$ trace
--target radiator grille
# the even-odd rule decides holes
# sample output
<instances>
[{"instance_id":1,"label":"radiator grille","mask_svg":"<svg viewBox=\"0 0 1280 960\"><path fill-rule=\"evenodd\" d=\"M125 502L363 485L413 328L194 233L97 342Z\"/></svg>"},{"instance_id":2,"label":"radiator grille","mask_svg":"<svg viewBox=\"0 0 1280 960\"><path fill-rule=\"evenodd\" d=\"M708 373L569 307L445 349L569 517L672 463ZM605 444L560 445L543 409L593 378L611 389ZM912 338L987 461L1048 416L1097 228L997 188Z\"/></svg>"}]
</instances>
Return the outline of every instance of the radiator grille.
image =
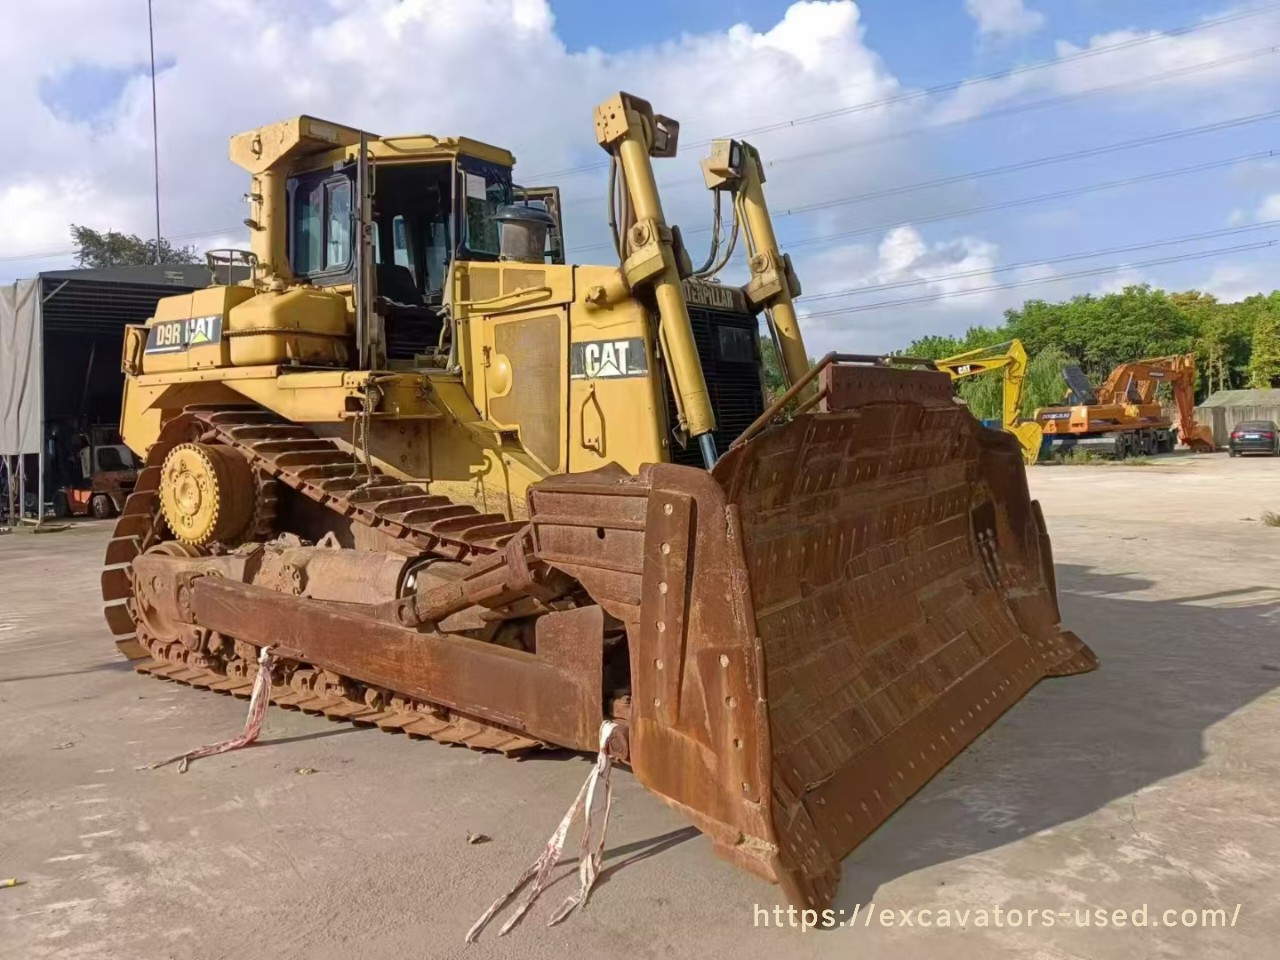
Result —
<instances>
[{"instance_id":1,"label":"radiator grille","mask_svg":"<svg viewBox=\"0 0 1280 960\"><path fill-rule=\"evenodd\" d=\"M712 310L690 304L689 311L695 340L716 420L715 440L717 451L722 453L765 409L761 372L762 366L757 322L755 316ZM683 447L672 437L670 448L671 462L700 467L704 464L697 444L691 442ZM669 422L674 430L678 422L669 382L664 377Z\"/></svg>"}]
</instances>

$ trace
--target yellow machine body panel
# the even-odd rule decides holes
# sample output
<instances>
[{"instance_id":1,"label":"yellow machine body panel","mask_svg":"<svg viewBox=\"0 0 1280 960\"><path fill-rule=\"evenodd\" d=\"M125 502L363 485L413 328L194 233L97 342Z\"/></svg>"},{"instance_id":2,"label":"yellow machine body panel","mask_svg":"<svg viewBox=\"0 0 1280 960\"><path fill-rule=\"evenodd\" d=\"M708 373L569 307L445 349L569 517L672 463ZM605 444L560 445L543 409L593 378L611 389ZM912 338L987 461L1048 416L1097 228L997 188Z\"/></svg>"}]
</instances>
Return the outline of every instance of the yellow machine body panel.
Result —
<instances>
[{"instance_id":1,"label":"yellow machine body panel","mask_svg":"<svg viewBox=\"0 0 1280 960\"><path fill-rule=\"evenodd\" d=\"M801 287L771 228L759 155L746 143L716 140L702 170L709 189L732 205L732 230L697 267L662 207L651 160L676 156L680 126L638 98L619 93L595 109L596 140L612 156L611 219L616 265L566 265L556 189L515 185L508 151L464 138L384 137L305 116L234 136L230 157L250 173L251 250L210 253L220 285L161 301L152 321L125 330L122 437L146 462L108 546L102 582L106 619L120 649L146 673L240 694L254 685L262 647L274 650L273 701L507 755L551 745L595 751L605 730L611 754L712 838L719 853L781 886L795 905L818 908L831 901L844 856L1041 678L1092 669L1093 653L1059 623L1049 539L1013 437L978 427L938 369L906 369L889 357L834 354L810 365L793 303ZM776 349L787 391L770 405L764 388L761 320ZM719 280L740 235L750 255L741 287Z\"/></svg>"}]
</instances>

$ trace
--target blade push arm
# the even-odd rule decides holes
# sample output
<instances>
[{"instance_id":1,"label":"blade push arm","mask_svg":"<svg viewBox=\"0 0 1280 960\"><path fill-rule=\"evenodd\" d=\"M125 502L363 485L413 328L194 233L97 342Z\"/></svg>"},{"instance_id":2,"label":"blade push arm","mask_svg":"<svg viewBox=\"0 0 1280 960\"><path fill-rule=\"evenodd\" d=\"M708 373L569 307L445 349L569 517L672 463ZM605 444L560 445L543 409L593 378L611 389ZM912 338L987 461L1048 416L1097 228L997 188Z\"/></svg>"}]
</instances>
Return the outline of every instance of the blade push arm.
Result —
<instances>
[{"instance_id":1,"label":"blade push arm","mask_svg":"<svg viewBox=\"0 0 1280 960\"><path fill-rule=\"evenodd\" d=\"M701 162L708 190L730 192L733 197L735 221L741 224L745 237L751 278L743 291L753 305L765 311L787 386L797 383L810 368L794 305L794 298L800 295L800 285L788 256L780 251L763 192L764 175L759 153L751 144L731 139L713 140L710 155Z\"/></svg>"},{"instance_id":2,"label":"blade push arm","mask_svg":"<svg viewBox=\"0 0 1280 960\"><path fill-rule=\"evenodd\" d=\"M675 156L678 137L678 123L654 113L648 102L622 92L596 108L595 116L598 143L613 156L621 171L635 222L623 225L625 231L620 240L623 279L629 288L651 285L659 312L660 335L673 388L689 434L698 439L708 469L716 460L714 439L715 419L681 284L681 274L671 228L665 219L650 158Z\"/></svg>"}]
</instances>

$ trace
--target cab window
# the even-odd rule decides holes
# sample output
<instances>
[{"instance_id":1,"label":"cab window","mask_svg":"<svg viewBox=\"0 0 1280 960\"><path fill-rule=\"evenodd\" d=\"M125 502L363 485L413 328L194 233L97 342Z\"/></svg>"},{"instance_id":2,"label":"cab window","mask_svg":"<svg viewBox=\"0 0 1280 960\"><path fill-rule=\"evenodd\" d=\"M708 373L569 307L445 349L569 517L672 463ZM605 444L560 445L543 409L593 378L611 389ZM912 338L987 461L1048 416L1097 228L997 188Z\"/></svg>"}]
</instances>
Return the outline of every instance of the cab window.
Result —
<instances>
[{"instance_id":1,"label":"cab window","mask_svg":"<svg viewBox=\"0 0 1280 960\"><path fill-rule=\"evenodd\" d=\"M326 172L290 179L288 186L290 211L289 226L290 263L295 274L306 278L347 274L352 264L353 198L352 181L345 175L334 176Z\"/></svg>"},{"instance_id":2,"label":"cab window","mask_svg":"<svg viewBox=\"0 0 1280 960\"><path fill-rule=\"evenodd\" d=\"M463 202L463 240L467 253L474 255L479 259L497 259L500 253L499 226L493 218L499 208L512 203L512 188L509 168L463 156L459 161L459 177Z\"/></svg>"},{"instance_id":3,"label":"cab window","mask_svg":"<svg viewBox=\"0 0 1280 960\"><path fill-rule=\"evenodd\" d=\"M351 259L352 198L351 182L345 179L338 182L326 184L326 202L328 221L326 231L326 254L324 266L326 270L345 267Z\"/></svg>"},{"instance_id":4,"label":"cab window","mask_svg":"<svg viewBox=\"0 0 1280 960\"><path fill-rule=\"evenodd\" d=\"M412 269L413 265L410 258L409 244L406 232L406 225L404 215L396 215L392 221L393 233L394 261L397 265Z\"/></svg>"}]
</instances>

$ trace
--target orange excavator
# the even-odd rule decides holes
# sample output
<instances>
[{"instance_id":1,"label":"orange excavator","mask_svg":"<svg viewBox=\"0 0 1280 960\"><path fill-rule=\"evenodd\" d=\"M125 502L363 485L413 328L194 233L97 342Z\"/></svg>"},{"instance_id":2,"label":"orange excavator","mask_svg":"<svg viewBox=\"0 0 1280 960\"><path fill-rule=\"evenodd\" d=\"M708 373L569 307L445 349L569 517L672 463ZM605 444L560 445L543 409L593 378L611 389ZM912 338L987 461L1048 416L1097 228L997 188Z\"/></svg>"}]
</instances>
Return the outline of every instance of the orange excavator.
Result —
<instances>
[{"instance_id":1,"label":"orange excavator","mask_svg":"<svg viewBox=\"0 0 1280 960\"><path fill-rule=\"evenodd\" d=\"M1038 408L1034 417L1049 441L1051 455L1079 448L1108 458L1121 459L1130 456L1172 452L1176 441L1197 452L1212 452L1215 448L1211 431L1194 420L1195 357L1193 353L1129 361L1116 367L1101 386L1094 389L1078 366L1065 367L1063 373L1068 386L1066 405ZM1178 412L1176 424L1167 417L1155 394L1160 383L1169 383Z\"/></svg>"}]
</instances>

